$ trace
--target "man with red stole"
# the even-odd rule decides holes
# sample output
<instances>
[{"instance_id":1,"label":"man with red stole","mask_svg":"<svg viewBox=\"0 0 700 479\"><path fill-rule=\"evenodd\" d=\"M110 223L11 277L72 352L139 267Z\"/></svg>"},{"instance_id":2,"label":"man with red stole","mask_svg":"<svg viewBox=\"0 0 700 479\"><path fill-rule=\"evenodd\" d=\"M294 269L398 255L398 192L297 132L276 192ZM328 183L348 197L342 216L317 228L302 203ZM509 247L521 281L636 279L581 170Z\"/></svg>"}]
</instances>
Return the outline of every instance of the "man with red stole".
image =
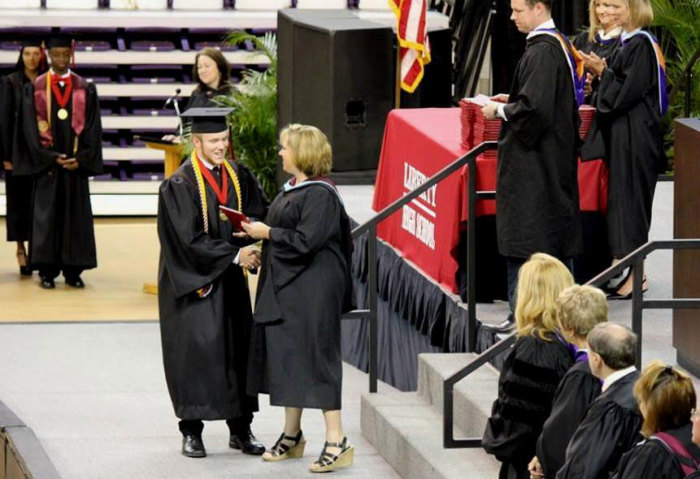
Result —
<instances>
[{"instance_id":1,"label":"man with red stole","mask_svg":"<svg viewBox=\"0 0 700 479\"><path fill-rule=\"evenodd\" d=\"M42 288L55 289L55 278L62 272L67 286L84 289L81 273L97 266L94 230L88 182L89 177L101 173L103 167L101 138L102 134L99 105L95 87L70 70L69 64L73 55L72 40L67 36L53 35L47 45L51 67L48 72L37 77L33 85L27 85L23 93L22 106L17 125L15 147L19 150L15 156L18 160L15 170L15 175L32 175L35 180L33 200L29 258L32 265L39 271Z\"/></svg>"}]
</instances>

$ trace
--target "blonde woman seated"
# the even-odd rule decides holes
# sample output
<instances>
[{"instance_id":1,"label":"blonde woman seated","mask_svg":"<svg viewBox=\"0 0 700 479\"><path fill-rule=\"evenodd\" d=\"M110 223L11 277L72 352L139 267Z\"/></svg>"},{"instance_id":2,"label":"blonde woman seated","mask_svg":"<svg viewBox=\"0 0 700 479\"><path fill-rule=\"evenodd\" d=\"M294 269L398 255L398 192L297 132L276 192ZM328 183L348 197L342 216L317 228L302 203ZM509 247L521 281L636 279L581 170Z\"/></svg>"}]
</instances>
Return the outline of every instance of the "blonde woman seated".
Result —
<instances>
[{"instance_id":1,"label":"blonde woman seated","mask_svg":"<svg viewBox=\"0 0 700 479\"><path fill-rule=\"evenodd\" d=\"M561 379L574 363L574 357L569 345L559 334L556 316L557 298L562 291L574 284L572 274L561 261L547 254L535 253L520 269L517 287L515 315L518 339L505 361L499 380L499 395L494 404L482 442L484 449L502 462L499 478L529 478L528 464L535 455L535 445L544 423L550 413L555 392Z\"/></svg>"},{"instance_id":2,"label":"blonde woman seated","mask_svg":"<svg viewBox=\"0 0 700 479\"><path fill-rule=\"evenodd\" d=\"M304 408L322 409L326 425L326 441L320 456L310 467L311 472L327 472L352 464L354 448L344 436L341 420L341 400L342 368L340 330L341 312L350 309L351 287L350 270L351 248L350 225L339 193L327 177L332 165L331 148L325 135L316 127L294 124L284 129L280 136L282 165L285 172L294 175L271 205L265 222L243 223L245 230L252 238L264 240L263 253L264 270L254 318L256 323L253 333L253 356L250 362L249 391L270 393L270 404L285 407L285 429L273 447L262 456L265 461L278 461L302 457L306 441L301 429L301 417Z\"/></svg>"},{"instance_id":3,"label":"blonde woman seated","mask_svg":"<svg viewBox=\"0 0 700 479\"><path fill-rule=\"evenodd\" d=\"M634 392L644 419L641 432L647 439L636 446L622 457L618 466L618 472L611 477L618 479L669 478L684 478L700 467L700 448L692 442L691 414L696 403L696 395L692 381L688 375L677 369L666 365L659 361L654 361L647 366L635 384Z\"/></svg>"}]
</instances>

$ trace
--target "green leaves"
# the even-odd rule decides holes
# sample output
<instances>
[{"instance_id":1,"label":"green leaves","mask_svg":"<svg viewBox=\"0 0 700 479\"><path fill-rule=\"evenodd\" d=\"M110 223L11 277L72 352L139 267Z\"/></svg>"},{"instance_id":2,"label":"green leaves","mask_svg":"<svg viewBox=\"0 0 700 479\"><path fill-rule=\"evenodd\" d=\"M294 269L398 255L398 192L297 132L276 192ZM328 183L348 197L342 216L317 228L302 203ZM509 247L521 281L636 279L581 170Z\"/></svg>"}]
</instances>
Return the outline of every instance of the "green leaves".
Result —
<instances>
[{"instance_id":1,"label":"green leaves","mask_svg":"<svg viewBox=\"0 0 700 479\"><path fill-rule=\"evenodd\" d=\"M268 59L269 65L265 71L250 69L245 70L241 81L231 95L218 96L213 99L217 104L235 108L229 118L232 128L235 152L239 160L255 174L268 197L272 199L277 193L276 176L276 166L278 159L277 140L277 43L275 34L267 33L261 38L244 32L231 32L225 40L232 44L240 44L250 40L255 47L257 52L251 52L252 56L261 54Z\"/></svg>"}]
</instances>

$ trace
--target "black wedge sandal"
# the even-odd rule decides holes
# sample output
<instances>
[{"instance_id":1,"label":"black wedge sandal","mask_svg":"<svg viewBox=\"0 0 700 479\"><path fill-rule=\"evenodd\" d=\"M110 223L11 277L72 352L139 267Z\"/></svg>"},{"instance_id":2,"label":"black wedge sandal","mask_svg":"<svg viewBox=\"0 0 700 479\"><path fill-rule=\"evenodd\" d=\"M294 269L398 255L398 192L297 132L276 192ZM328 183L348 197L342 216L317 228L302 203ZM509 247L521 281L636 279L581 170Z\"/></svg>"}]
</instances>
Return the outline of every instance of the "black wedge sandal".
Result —
<instances>
[{"instance_id":1,"label":"black wedge sandal","mask_svg":"<svg viewBox=\"0 0 700 479\"><path fill-rule=\"evenodd\" d=\"M316 473L322 473L329 472L352 465L354 453L354 446L347 443L347 437L344 437L342 443L336 443L326 442L318 460L314 462L310 468L310 471ZM328 448L338 448L342 450L336 455L327 451Z\"/></svg>"},{"instance_id":2,"label":"black wedge sandal","mask_svg":"<svg viewBox=\"0 0 700 479\"><path fill-rule=\"evenodd\" d=\"M306 441L303 437L301 429L296 436L288 436L282 433L274 446L263 454L262 459L269 462L276 462L294 458L299 458L303 457ZM293 441L295 444L291 446L283 442L284 440Z\"/></svg>"}]
</instances>

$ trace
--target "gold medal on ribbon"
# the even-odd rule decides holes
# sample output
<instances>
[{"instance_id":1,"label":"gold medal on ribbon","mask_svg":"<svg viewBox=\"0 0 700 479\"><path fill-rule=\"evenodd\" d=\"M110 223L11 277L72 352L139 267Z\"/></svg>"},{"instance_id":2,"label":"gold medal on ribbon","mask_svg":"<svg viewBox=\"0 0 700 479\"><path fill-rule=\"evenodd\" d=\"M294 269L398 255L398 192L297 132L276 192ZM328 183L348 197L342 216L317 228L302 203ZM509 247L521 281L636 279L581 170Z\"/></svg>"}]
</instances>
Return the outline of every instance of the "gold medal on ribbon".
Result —
<instances>
[{"instance_id":1,"label":"gold medal on ribbon","mask_svg":"<svg viewBox=\"0 0 700 479\"><path fill-rule=\"evenodd\" d=\"M228 218L224 212L220 212L219 215L220 219L225 222L229 221L228 220Z\"/></svg>"},{"instance_id":2,"label":"gold medal on ribbon","mask_svg":"<svg viewBox=\"0 0 700 479\"><path fill-rule=\"evenodd\" d=\"M69 115L67 110L65 108L61 108L57 111L57 115L58 119L62 120L66 120L67 119Z\"/></svg>"},{"instance_id":3,"label":"gold medal on ribbon","mask_svg":"<svg viewBox=\"0 0 700 479\"><path fill-rule=\"evenodd\" d=\"M39 131L43 133L49 130L49 124L47 121L43 120L42 120L38 122L38 127Z\"/></svg>"}]
</instances>

